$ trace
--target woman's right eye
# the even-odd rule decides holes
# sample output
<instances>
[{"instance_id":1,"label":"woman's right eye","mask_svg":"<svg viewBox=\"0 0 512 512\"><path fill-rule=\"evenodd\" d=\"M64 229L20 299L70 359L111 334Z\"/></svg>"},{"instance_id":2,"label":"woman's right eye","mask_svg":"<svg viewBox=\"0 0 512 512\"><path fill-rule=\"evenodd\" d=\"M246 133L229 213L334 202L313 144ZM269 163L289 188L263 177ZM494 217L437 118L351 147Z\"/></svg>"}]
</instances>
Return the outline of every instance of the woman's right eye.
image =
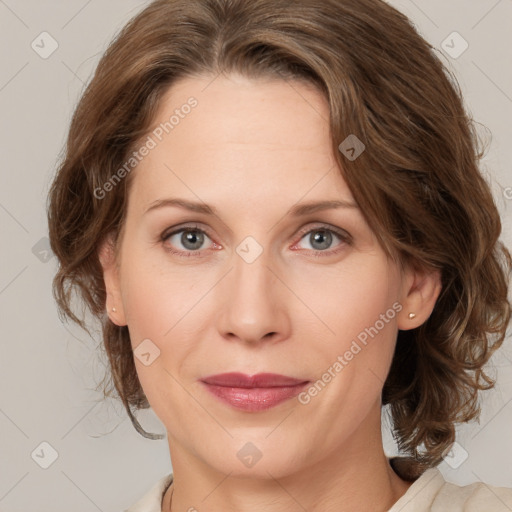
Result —
<instances>
[{"instance_id":1,"label":"woman's right eye","mask_svg":"<svg viewBox=\"0 0 512 512\"><path fill-rule=\"evenodd\" d=\"M203 249L204 251L203 245L206 239L210 240L209 236L202 230L193 226L188 227L184 227L163 236L161 241L165 242L165 249L173 254L185 257L200 256ZM215 245L213 241L211 245Z\"/></svg>"}]
</instances>

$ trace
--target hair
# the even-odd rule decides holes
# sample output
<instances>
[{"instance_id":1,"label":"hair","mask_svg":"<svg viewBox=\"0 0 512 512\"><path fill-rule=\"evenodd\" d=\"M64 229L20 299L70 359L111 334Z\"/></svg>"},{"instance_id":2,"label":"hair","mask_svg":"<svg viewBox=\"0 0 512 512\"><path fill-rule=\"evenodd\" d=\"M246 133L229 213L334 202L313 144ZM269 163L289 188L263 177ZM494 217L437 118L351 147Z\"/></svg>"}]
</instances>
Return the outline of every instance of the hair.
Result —
<instances>
[{"instance_id":1,"label":"hair","mask_svg":"<svg viewBox=\"0 0 512 512\"><path fill-rule=\"evenodd\" d=\"M89 332L84 321L72 312L71 293L77 291L89 311L101 322L104 348L110 362L110 378L105 396L116 390L136 430L147 438L160 438L143 430L131 411L150 407L137 375L127 326L112 324L106 313L106 290L97 248L109 233L117 245L125 221L127 198L135 170L101 199L94 191L110 180L150 128L163 94L181 78L237 73L253 79L301 80L320 89L329 105L332 148L346 183L387 255L402 264L441 272L442 290L430 318L415 330L399 331L393 361L382 391L382 405L389 405L393 434L401 452L409 455L419 473L439 463L455 439L455 425L480 417L478 391L492 388L495 382L483 368L504 339L511 314L507 294L512 262L510 253L500 241L501 221L488 184L478 169L482 153L475 124L466 110L457 80L436 54L437 50L422 38L406 16L380 0L159 0L151 3L118 33L104 54L73 115L65 149L49 193L48 216L50 244L60 264L52 285L61 320L67 317ZM338 148L351 133L364 142L366 150L352 162Z\"/></svg>"}]
</instances>

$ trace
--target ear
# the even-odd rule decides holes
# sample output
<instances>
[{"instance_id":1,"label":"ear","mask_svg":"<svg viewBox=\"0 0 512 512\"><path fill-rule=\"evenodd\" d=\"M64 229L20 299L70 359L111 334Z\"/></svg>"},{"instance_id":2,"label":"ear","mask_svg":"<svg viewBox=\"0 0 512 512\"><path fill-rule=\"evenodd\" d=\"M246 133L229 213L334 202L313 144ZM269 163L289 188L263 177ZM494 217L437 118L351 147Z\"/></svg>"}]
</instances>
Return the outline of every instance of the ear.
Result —
<instances>
[{"instance_id":1,"label":"ear","mask_svg":"<svg viewBox=\"0 0 512 512\"><path fill-rule=\"evenodd\" d=\"M100 263L103 269L103 276L107 295L106 302L106 309L110 319L113 323L119 326L127 325L121 295L119 274L119 270L115 256L115 244L110 233L100 245L98 251L98 255ZM117 311L111 311L113 307Z\"/></svg>"},{"instance_id":2,"label":"ear","mask_svg":"<svg viewBox=\"0 0 512 512\"><path fill-rule=\"evenodd\" d=\"M401 303L403 307L398 317L398 329L405 330L413 329L418 327L427 321L431 314L442 289L441 274L440 270L422 270L408 267L404 274ZM413 318L409 316L411 313L415 315Z\"/></svg>"}]
</instances>

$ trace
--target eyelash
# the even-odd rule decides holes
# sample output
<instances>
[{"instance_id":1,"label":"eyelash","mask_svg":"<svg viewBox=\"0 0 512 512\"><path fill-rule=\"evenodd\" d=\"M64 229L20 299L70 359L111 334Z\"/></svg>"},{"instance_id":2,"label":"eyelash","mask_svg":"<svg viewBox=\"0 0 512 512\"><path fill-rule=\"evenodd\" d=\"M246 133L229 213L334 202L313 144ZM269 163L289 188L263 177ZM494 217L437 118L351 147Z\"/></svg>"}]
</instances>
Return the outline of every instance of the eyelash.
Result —
<instances>
[{"instance_id":1,"label":"eyelash","mask_svg":"<svg viewBox=\"0 0 512 512\"><path fill-rule=\"evenodd\" d=\"M299 234L299 242L308 234L317 231L324 231L333 233L343 242L348 245L351 245L352 241L350 234L342 230L336 229L326 225L322 225L311 228L302 230ZM169 233L165 232L161 235L161 242L164 243L172 236L183 232L199 232L206 235L211 239L209 233L197 225L185 225ZM205 250L191 251L178 251L164 245L164 249L171 254L185 258L197 258L204 257L200 254ZM311 250L314 257L330 256L339 253L344 248L342 243L338 249L321 251L317 250Z\"/></svg>"}]
</instances>

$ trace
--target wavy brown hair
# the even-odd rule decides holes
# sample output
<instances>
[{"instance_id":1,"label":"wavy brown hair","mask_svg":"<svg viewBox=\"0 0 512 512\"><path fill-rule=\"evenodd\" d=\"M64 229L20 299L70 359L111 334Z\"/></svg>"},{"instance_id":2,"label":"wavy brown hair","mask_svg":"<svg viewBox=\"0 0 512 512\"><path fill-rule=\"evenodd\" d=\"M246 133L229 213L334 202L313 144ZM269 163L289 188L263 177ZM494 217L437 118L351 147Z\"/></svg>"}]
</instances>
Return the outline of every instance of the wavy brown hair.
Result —
<instances>
[{"instance_id":1,"label":"wavy brown hair","mask_svg":"<svg viewBox=\"0 0 512 512\"><path fill-rule=\"evenodd\" d=\"M495 385L483 367L504 339L511 314L507 294L511 265L510 254L500 241L501 221L489 187L478 168L483 153L474 123L466 110L458 82L430 45L420 36L406 16L379 0L159 0L150 4L123 28L104 54L73 115L65 150L49 194L48 218L51 247L60 264L52 286L62 320L68 317L88 331L86 323L72 312L71 295L75 290L102 326L104 346L111 369L104 396L117 392L136 430L148 438L160 437L144 431L131 411L150 407L138 379L127 327L116 327L105 314L106 292L97 250L107 234L113 234L116 243L125 218L127 196L134 172L100 199L95 192L117 172L149 129L163 94L180 78L236 72L250 78L267 77L290 81L303 79L319 88L329 104L332 148L349 188L386 253L399 263L440 270L443 288L430 318L420 328L399 332L393 362L382 392L382 403L389 404L394 435L400 450L410 455L419 471L438 464L455 438L455 424L478 418L480 411L478 392ZM352 133L365 143L367 149L355 161L349 161L337 148Z\"/></svg>"}]
</instances>

